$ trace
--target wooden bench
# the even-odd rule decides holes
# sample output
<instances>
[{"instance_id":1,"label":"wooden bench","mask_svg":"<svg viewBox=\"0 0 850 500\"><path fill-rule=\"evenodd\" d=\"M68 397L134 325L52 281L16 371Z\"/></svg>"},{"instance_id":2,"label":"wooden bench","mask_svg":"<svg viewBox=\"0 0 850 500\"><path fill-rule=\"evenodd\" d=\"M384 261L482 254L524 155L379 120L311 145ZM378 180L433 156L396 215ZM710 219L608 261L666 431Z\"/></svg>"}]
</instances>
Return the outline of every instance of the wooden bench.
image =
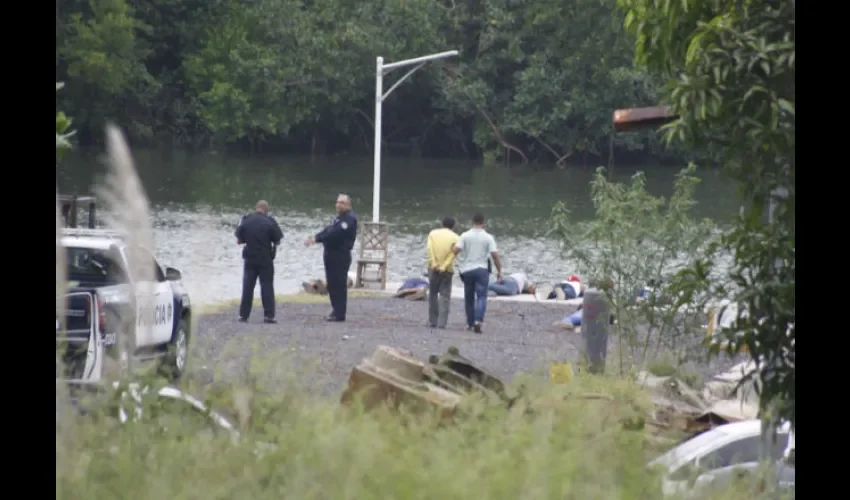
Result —
<instances>
[{"instance_id":1,"label":"wooden bench","mask_svg":"<svg viewBox=\"0 0 850 500\"><path fill-rule=\"evenodd\" d=\"M366 222L362 224L362 230L360 237L360 250L357 262L356 280L354 286L358 288L364 287L366 282L380 283L380 290L386 290L388 250L389 225L385 223ZM367 271L371 271L374 267L374 277L367 279Z\"/></svg>"}]
</instances>

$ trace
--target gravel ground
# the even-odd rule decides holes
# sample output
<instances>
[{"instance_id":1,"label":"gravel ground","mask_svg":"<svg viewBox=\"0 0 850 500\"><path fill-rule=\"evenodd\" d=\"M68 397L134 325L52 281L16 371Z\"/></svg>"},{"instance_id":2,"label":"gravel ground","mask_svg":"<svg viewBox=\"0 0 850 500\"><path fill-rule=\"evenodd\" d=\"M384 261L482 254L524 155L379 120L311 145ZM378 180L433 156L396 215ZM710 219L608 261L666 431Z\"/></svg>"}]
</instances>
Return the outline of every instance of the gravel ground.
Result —
<instances>
[{"instance_id":1,"label":"gravel ground","mask_svg":"<svg viewBox=\"0 0 850 500\"><path fill-rule=\"evenodd\" d=\"M489 301L482 335L466 331L462 301L454 299L447 330L432 329L427 326L427 302L380 297L349 297L347 321L343 323L330 323L323 320L330 310L328 303L277 303L277 325L262 324L261 310L256 307L248 324L236 322L236 306L220 313L207 314L200 318L193 344L188 378L204 386L217 381L234 382L249 377L267 384L304 384L310 391L337 396L345 386L351 369L381 344L407 349L423 361L431 354L442 354L450 346L457 346L462 354L509 382L518 373L546 372L550 361L576 362L581 334L552 325L576 308L557 304ZM705 378L733 365L735 360L722 359L691 367ZM609 339L609 353L616 343L616 339ZM613 366L616 358L609 354L609 365Z\"/></svg>"}]
</instances>

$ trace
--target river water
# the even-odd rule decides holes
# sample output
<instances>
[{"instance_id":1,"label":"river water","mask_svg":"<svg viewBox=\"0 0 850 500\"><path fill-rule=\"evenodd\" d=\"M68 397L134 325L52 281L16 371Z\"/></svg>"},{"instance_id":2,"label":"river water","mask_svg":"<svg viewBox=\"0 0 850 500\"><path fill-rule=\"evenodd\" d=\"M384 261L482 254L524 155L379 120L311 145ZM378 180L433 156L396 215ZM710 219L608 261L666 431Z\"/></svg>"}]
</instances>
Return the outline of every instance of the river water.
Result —
<instances>
[{"instance_id":1,"label":"river water","mask_svg":"<svg viewBox=\"0 0 850 500\"><path fill-rule=\"evenodd\" d=\"M301 242L331 221L338 192L349 193L361 222L372 220L372 158L332 158L313 161L309 158L269 156L251 157L204 153L134 151L136 165L151 202L156 252L162 264L180 268L195 303L238 298L241 292L241 251L232 235L240 216L251 210L257 199L267 199L286 236L276 256L275 293L297 292L303 280L324 277L320 247L305 248ZM456 161L385 158L382 164L381 219L391 224L388 280L394 282L421 275L425 268L425 236L445 215L453 215L464 228L477 210L485 214L489 230L498 242L506 273L523 271L540 283L549 283L565 278L572 266L562 258L557 243L545 237L547 219L554 202L563 200L578 221L593 216L589 185L594 168L578 166L562 170L519 166L508 168ZM105 170L99 153L78 153L62 163L58 176L61 193L89 193ZM703 181L697 191L698 205L695 216L721 219L736 211L734 192L729 182L716 172L702 172ZM625 180L637 170L647 171L647 186L653 194L670 195L677 167L616 165L614 178Z\"/></svg>"}]
</instances>

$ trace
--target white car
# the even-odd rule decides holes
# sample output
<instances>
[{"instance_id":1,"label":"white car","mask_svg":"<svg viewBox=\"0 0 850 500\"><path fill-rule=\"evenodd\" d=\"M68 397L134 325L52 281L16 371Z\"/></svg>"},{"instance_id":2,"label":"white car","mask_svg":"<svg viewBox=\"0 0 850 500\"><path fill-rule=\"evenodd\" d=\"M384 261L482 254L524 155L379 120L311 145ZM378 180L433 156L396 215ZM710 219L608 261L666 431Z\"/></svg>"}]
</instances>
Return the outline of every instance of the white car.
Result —
<instances>
[{"instance_id":1,"label":"white car","mask_svg":"<svg viewBox=\"0 0 850 500\"><path fill-rule=\"evenodd\" d=\"M746 478L758 478L760 462L750 462L742 464L737 464L705 473L697 478L691 491L697 494L704 492L708 493L727 487L734 481ZM783 459L772 463L774 487L777 491L789 493L793 496L795 491L795 467L793 458L789 459ZM767 485L756 483L759 488Z\"/></svg>"},{"instance_id":2,"label":"white car","mask_svg":"<svg viewBox=\"0 0 850 500\"><path fill-rule=\"evenodd\" d=\"M103 229L63 229L61 241L67 256L68 303L64 318L56 317L57 347L63 346L62 355L68 372L61 378L94 382L103 380L104 357L117 358L123 365L131 355L134 362L156 361L170 379L178 379L185 373L189 342L191 337L191 303L183 285L181 271L170 267L163 268L149 249L137 248L135 253L150 263L153 281L141 280L134 275L128 261L130 250L121 233ZM117 341L121 335L130 351L117 353ZM73 349L63 347L69 344Z\"/></svg>"},{"instance_id":3,"label":"white car","mask_svg":"<svg viewBox=\"0 0 850 500\"><path fill-rule=\"evenodd\" d=\"M697 478L709 472L738 464L758 462L760 458L762 423L757 418L723 425L700 434L678 445L650 462L649 467L661 467L664 471L662 488L665 495L672 495L686 492L691 489ZM780 460L794 441L787 422L778 427L776 440L769 453L774 460Z\"/></svg>"}]
</instances>

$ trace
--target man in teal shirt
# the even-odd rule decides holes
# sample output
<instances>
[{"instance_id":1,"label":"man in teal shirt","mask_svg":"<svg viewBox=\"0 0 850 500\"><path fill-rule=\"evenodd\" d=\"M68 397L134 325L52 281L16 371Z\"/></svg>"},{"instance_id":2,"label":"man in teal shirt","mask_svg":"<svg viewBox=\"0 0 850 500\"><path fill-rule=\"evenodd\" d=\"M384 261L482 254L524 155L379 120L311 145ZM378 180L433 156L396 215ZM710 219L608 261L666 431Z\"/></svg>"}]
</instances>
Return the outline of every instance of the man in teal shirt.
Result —
<instances>
[{"instance_id":1,"label":"man in teal shirt","mask_svg":"<svg viewBox=\"0 0 850 500\"><path fill-rule=\"evenodd\" d=\"M502 269L495 240L484 228L484 216L477 212L472 219L473 227L462 234L453 250L460 260L460 275L464 285L464 293L465 309L468 329L480 334L487 306L487 297L490 274L488 270L488 258L492 258L497 271L497 280L502 278Z\"/></svg>"}]
</instances>

